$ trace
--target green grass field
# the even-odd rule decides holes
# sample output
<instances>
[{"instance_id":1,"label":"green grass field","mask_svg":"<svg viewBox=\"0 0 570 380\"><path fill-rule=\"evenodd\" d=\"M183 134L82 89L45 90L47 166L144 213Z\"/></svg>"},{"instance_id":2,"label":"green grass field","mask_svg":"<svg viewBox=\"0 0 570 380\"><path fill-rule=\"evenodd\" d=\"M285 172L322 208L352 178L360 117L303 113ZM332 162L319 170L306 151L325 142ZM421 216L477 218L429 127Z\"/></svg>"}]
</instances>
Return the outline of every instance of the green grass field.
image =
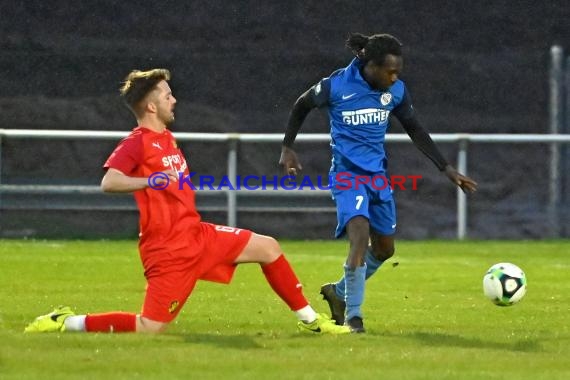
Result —
<instances>
[{"instance_id":1,"label":"green grass field","mask_svg":"<svg viewBox=\"0 0 570 380\"><path fill-rule=\"evenodd\" d=\"M135 241L28 241L0 240L0 379L120 379L124 378L197 379L561 379L570 379L570 241L532 242L400 242L394 259L384 265L368 283L364 308L367 334L345 336L314 336L297 333L294 316L270 289L257 265L242 265L230 286L200 282L179 317L164 335L54 333L50 334L23 334L23 329L28 322L59 304L69 304L78 312L139 311L145 284ZM283 242L282 246L304 285L305 292L316 310L329 312L318 293L321 284L338 278L347 246L346 242ZM524 269L528 278L528 292L520 304L504 308L495 306L483 297L481 280L488 267L500 261L513 262Z\"/></svg>"}]
</instances>

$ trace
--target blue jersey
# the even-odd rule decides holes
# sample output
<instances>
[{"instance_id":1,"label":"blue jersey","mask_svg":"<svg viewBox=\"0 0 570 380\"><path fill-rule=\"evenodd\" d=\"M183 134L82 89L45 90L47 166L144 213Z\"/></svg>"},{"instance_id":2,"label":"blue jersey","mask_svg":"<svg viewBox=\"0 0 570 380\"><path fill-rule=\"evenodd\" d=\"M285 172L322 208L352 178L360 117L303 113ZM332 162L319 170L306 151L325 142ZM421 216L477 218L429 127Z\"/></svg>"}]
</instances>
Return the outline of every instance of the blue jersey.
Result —
<instances>
[{"instance_id":1,"label":"blue jersey","mask_svg":"<svg viewBox=\"0 0 570 380\"><path fill-rule=\"evenodd\" d=\"M355 167L367 172L376 173L386 171L387 160L384 144L386 132L389 126L389 116L395 110L398 117L411 117L413 110L410 99L403 81L398 80L388 89L384 91L374 89L365 81L360 72L363 65L359 59L355 58L347 67L336 71L329 77L323 79L311 89L315 104L319 107L327 106L330 120L331 142L333 157L333 166L338 165L347 169Z\"/></svg>"}]
</instances>

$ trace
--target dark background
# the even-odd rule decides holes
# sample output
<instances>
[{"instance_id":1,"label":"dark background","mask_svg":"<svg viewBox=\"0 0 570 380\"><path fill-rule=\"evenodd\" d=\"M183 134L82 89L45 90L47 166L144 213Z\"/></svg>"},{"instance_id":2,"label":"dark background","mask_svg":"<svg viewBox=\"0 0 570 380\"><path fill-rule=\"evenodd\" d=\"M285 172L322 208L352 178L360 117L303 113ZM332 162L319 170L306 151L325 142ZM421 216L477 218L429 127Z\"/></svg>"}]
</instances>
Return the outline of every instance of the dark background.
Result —
<instances>
[{"instance_id":1,"label":"dark background","mask_svg":"<svg viewBox=\"0 0 570 380\"><path fill-rule=\"evenodd\" d=\"M143 2L106 0L91 2L39 1L0 1L0 128L115 130L130 130L135 122L116 94L122 80L131 69L169 68L173 75L171 86L178 101L174 132L283 132L290 108L300 92L352 59L344 44L348 32L392 33L404 43L405 79L422 122L433 133L548 133L548 76L550 47L557 43L570 50L570 6L567 1L302 1L177 1ZM475 144L470 146L468 173L480 183L480 190L469 198L469 236L475 238L544 238L557 229L562 236L570 237L568 196L561 201L558 225L549 225L547 215L548 189L548 145ZM2 183L98 184L103 173L100 168L117 141L58 141L5 139L2 143ZM399 238L451 238L455 236L455 189L437 169L410 144L388 144L391 173L423 175L418 191L398 192ZM138 214L133 211L70 211L7 207L0 211L0 237L67 237L136 236ZM280 237L303 238L331 238L336 220L334 213L287 214L240 212L238 225ZM240 174L278 175L279 144L240 145ZM182 146L196 172L220 176L225 174L225 147L213 144L186 143ZM307 175L327 174L330 161L327 143L296 145ZM313 111L301 132L328 133L326 114ZM453 164L458 150L455 144L440 144L441 149ZM203 212L204 219L225 224L224 212ZM403 133L396 121L389 132Z\"/></svg>"}]
</instances>

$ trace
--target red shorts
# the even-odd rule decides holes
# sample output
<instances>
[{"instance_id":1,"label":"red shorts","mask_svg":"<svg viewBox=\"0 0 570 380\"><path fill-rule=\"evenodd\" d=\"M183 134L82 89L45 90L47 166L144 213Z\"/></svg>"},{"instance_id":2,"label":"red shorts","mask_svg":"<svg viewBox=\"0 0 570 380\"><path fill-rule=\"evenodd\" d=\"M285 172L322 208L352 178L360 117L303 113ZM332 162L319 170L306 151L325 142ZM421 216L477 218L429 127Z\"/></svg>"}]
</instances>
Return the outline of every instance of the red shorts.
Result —
<instances>
[{"instance_id":1,"label":"red shorts","mask_svg":"<svg viewBox=\"0 0 570 380\"><path fill-rule=\"evenodd\" d=\"M155 261L151 268L145 268L145 275L147 279L147 289L141 315L154 321L165 322L170 322L176 317L188 298L198 280L205 280L224 283L230 283L236 268L234 262L246 246L253 232L247 230L207 223L200 223L199 232L194 234L189 241L188 249L166 252L162 252L160 259Z\"/></svg>"}]
</instances>

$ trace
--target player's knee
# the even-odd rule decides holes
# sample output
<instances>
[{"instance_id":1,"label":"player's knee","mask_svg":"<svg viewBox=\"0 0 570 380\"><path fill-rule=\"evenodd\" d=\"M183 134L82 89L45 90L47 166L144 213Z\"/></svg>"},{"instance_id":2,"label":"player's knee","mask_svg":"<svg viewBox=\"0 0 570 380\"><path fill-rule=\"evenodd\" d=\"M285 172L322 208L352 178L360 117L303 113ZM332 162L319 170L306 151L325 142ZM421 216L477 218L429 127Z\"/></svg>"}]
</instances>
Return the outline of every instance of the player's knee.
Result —
<instances>
[{"instance_id":1,"label":"player's knee","mask_svg":"<svg viewBox=\"0 0 570 380\"><path fill-rule=\"evenodd\" d=\"M374 256L379 260L384 261L390 258L394 255L395 251L395 249L394 245L392 245L388 246L376 247L373 251Z\"/></svg>"},{"instance_id":2,"label":"player's knee","mask_svg":"<svg viewBox=\"0 0 570 380\"><path fill-rule=\"evenodd\" d=\"M235 263L255 263L266 264L277 260L282 253L279 243L272 237L264 235L253 234L252 237L242 253L238 257L235 261Z\"/></svg>"},{"instance_id":3,"label":"player's knee","mask_svg":"<svg viewBox=\"0 0 570 380\"><path fill-rule=\"evenodd\" d=\"M273 262L278 259L282 252L281 248L279 244L275 238L268 236L259 236L258 244L256 248L250 256L248 261L257 262L261 264L267 264Z\"/></svg>"},{"instance_id":4,"label":"player's knee","mask_svg":"<svg viewBox=\"0 0 570 380\"><path fill-rule=\"evenodd\" d=\"M272 237L268 237L266 245L267 245L266 249L265 250L267 257L266 262L272 262L276 260L282 253L282 250L279 244L276 239Z\"/></svg>"}]
</instances>

